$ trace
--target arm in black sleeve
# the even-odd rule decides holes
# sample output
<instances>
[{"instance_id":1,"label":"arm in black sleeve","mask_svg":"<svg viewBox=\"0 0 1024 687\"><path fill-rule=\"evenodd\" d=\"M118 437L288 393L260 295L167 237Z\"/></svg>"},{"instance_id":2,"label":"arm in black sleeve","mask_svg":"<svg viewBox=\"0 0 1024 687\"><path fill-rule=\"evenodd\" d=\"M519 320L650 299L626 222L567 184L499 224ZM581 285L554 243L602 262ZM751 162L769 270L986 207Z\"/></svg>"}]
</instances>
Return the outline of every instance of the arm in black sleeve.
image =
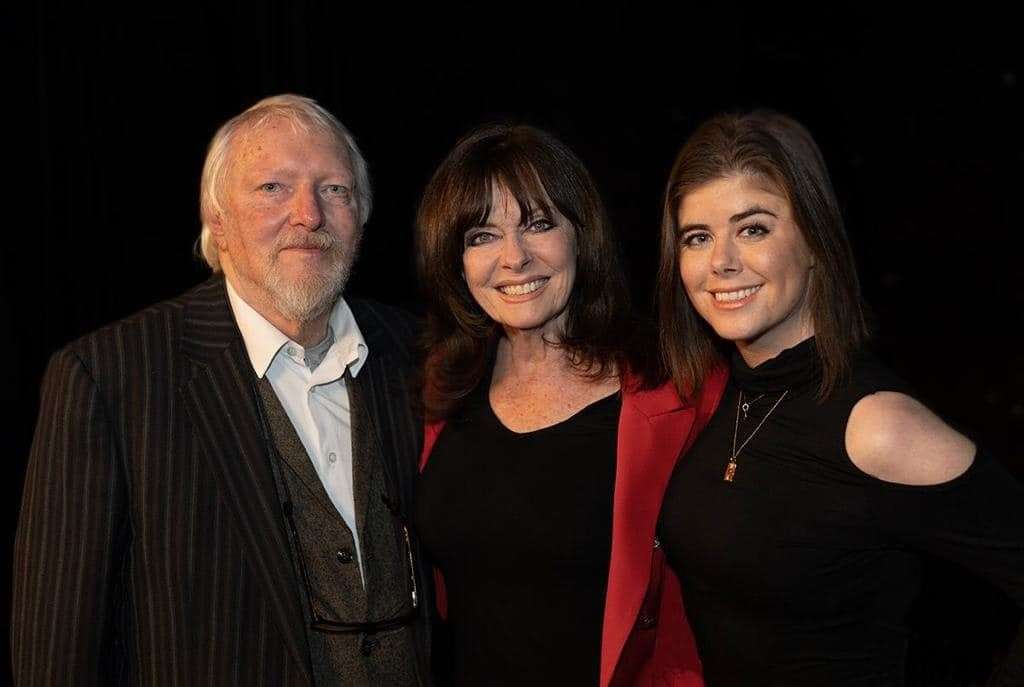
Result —
<instances>
[{"instance_id":1,"label":"arm in black sleeve","mask_svg":"<svg viewBox=\"0 0 1024 687\"><path fill-rule=\"evenodd\" d=\"M66 348L52 357L43 382L40 411L28 464L14 552L11 634L12 668L17 685L97 684L110 667L113 632L112 591L119 568L126 528L124 484L111 434L111 426L95 382L79 357Z\"/></svg>"},{"instance_id":2,"label":"arm in black sleeve","mask_svg":"<svg viewBox=\"0 0 1024 687\"><path fill-rule=\"evenodd\" d=\"M1020 609L1024 609L1024 486L990 456L979 452L970 466L963 474L947 483L922 487L895 485L882 485L878 514L881 524L900 541L913 548L957 563L1002 589ZM1011 646L1007 659L990 681L991 686L1024 686L1024 623L1021 624Z\"/></svg>"}]
</instances>

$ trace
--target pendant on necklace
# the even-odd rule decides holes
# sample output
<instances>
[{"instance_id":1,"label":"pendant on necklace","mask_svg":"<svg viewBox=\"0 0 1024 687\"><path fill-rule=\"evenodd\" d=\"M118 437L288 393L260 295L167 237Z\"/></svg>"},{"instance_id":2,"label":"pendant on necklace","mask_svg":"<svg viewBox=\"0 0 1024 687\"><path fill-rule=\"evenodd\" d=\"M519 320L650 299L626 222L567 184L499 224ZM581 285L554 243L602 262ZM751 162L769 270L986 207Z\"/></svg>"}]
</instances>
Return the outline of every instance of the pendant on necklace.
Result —
<instances>
[{"instance_id":1,"label":"pendant on necklace","mask_svg":"<svg viewBox=\"0 0 1024 687\"><path fill-rule=\"evenodd\" d=\"M748 414L748 412L750 408L750 402L746 402L741 405L743 416L744 421L747 420Z\"/></svg>"},{"instance_id":2,"label":"pendant on necklace","mask_svg":"<svg viewBox=\"0 0 1024 687\"><path fill-rule=\"evenodd\" d=\"M736 473L737 467L737 463L734 455L729 460L726 467L723 478L727 482L733 482Z\"/></svg>"}]
</instances>

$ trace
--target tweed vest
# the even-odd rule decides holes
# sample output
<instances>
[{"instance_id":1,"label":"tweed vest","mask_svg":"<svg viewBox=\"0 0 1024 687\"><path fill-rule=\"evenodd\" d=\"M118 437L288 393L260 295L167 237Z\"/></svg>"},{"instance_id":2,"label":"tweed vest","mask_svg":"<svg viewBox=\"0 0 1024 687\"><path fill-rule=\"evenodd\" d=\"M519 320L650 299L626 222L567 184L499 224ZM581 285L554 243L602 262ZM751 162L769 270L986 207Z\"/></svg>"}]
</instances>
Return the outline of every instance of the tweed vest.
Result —
<instances>
[{"instance_id":1,"label":"tweed vest","mask_svg":"<svg viewBox=\"0 0 1024 687\"><path fill-rule=\"evenodd\" d=\"M273 472L283 510L290 508L298 541L289 533L297 589L304 610L313 676L317 687L338 685L409 686L427 683L418 666L414 627L408 626L390 632L342 634L325 633L310 628L310 606L306 591L321 619L351 623L380 621L400 615L411 606L408 565L399 521L386 504L390 486L367 405L360 392L358 381L346 373L346 386L350 399L354 502L365 577L364 587L352 533L332 503L308 455L268 379L262 378L257 387L271 437L276 449ZM300 563L300 555L305 567L308 587Z\"/></svg>"}]
</instances>

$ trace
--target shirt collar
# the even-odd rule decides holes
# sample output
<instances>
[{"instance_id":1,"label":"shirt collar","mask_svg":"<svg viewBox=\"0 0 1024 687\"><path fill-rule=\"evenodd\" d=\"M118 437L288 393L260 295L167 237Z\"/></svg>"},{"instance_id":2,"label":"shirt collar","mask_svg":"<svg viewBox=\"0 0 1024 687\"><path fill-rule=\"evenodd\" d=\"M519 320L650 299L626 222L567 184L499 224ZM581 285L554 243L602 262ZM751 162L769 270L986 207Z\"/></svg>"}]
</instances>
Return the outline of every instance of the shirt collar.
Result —
<instances>
[{"instance_id":1,"label":"shirt collar","mask_svg":"<svg viewBox=\"0 0 1024 687\"><path fill-rule=\"evenodd\" d=\"M235 290L229 280L225 279L229 302L241 334L249 359L258 377L263 378L279 351L291 340L245 301ZM354 378L360 371L368 355L368 347L349 306L340 296L332 308L329 320L335 339L325 358L339 357L343 368L347 367Z\"/></svg>"}]
</instances>

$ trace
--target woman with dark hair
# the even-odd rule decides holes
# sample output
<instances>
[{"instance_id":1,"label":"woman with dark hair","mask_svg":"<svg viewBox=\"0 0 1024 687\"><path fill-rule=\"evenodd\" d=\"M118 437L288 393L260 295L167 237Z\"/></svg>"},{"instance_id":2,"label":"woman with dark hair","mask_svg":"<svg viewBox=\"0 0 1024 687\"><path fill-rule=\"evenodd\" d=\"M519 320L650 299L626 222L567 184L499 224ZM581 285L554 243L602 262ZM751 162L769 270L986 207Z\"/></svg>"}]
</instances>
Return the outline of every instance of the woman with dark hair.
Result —
<instances>
[{"instance_id":1,"label":"woman with dark hair","mask_svg":"<svg viewBox=\"0 0 1024 687\"><path fill-rule=\"evenodd\" d=\"M443 576L454 647L454 671L457 684L564 685L637 684L701 685L700 669L675 578L666 569L653 539L658 500L678 456L711 414L725 380L712 374L699 396L678 394L671 383L658 384L634 339L628 294L612 232L593 181L578 158L555 137L529 126L498 126L481 127L458 142L427 185L418 216L419 271L428 303L427 358L423 396L428 425L415 510L416 527L427 552Z\"/></svg>"},{"instance_id":2,"label":"woman with dark hair","mask_svg":"<svg viewBox=\"0 0 1024 687\"><path fill-rule=\"evenodd\" d=\"M823 157L804 126L771 111L720 116L703 123L680 151L669 178L664 209L659 287L662 352L678 388L691 389L725 361L731 376L717 413L669 480L658 529L670 564L678 572L709 686L739 685L905 685L908 609L919 587L921 563L929 554L951 559L995 583L1024 608L1024 489L992 460L912 397L906 386L864 349L867 334L853 258ZM996 684L1024 684L1024 633L1019 633Z\"/></svg>"}]
</instances>

